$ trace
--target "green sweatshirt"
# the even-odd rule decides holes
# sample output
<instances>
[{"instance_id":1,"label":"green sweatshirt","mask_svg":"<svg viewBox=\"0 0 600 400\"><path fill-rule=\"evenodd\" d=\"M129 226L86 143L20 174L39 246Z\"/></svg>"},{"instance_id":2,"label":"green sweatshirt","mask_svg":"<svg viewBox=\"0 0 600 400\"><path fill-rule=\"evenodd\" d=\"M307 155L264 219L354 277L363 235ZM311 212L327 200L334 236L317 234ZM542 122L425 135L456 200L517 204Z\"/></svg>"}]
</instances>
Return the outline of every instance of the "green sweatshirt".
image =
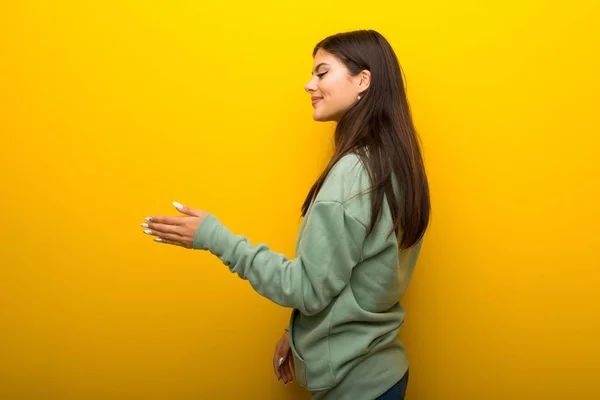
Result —
<instances>
[{"instance_id":1,"label":"green sweatshirt","mask_svg":"<svg viewBox=\"0 0 600 400\"><path fill-rule=\"evenodd\" d=\"M208 250L221 259L230 270L249 282L256 291L279 305L293 309L289 324L290 340L298 383L310 391L313 399L356 400L372 400L385 392L403 377L408 368L408 361L403 345L397 335L404 320L404 310L399 302L409 283L421 246L421 242L410 249L398 251L398 238L394 235L386 238L393 225L391 215L385 201L382 214L370 236L365 236L371 219L370 180L366 169L356 154L349 154L340 159L331 170L302 222L296 245L296 257L292 259L271 250L264 244L253 245L243 236L234 234L209 213L201 223L196 233L193 245L195 249Z\"/></svg>"}]
</instances>

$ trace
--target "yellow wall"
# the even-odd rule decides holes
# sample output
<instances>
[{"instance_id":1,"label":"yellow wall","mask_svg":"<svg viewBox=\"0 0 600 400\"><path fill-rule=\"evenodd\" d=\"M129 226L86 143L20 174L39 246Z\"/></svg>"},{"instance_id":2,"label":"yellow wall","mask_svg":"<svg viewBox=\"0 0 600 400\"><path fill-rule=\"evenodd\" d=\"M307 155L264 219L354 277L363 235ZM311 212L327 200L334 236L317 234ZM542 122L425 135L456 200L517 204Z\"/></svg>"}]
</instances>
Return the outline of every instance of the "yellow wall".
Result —
<instances>
[{"instance_id":1,"label":"yellow wall","mask_svg":"<svg viewBox=\"0 0 600 400\"><path fill-rule=\"evenodd\" d=\"M408 92L424 145L433 198L432 225L407 299L408 319L403 333L413 365L408 399L598 399L600 238L599 183L600 4L593 0L556 1L538 0L423 2L275 2L228 3L187 1L4 1L0 6L0 177L2 183L0 245L0 399L90 399L306 398L299 386L276 383L271 366L272 353L289 313L256 294L210 254L157 245L138 226L147 214L174 214L172 200L211 211L236 232L292 256L302 200L329 155L332 125L314 123L303 85L309 78L312 45L328 34L358 28L375 28L388 37L397 51L408 79Z\"/></svg>"}]
</instances>

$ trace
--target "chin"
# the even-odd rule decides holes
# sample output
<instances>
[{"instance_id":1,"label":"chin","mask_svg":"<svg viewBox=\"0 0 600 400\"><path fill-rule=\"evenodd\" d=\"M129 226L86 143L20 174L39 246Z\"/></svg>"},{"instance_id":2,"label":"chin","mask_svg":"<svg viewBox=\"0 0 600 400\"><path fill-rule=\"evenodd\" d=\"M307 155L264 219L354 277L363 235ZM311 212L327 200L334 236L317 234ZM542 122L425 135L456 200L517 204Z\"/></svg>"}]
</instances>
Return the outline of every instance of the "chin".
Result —
<instances>
[{"instance_id":1,"label":"chin","mask_svg":"<svg viewBox=\"0 0 600 400\"><path fill-rule=\"evenodd\" d=\"M315 112L314 114L313 112L313 118L315 121L322 122L328 122L336 120L332 117L333 116L318 114L320 113Z\"/></svg>"}]
</instances>

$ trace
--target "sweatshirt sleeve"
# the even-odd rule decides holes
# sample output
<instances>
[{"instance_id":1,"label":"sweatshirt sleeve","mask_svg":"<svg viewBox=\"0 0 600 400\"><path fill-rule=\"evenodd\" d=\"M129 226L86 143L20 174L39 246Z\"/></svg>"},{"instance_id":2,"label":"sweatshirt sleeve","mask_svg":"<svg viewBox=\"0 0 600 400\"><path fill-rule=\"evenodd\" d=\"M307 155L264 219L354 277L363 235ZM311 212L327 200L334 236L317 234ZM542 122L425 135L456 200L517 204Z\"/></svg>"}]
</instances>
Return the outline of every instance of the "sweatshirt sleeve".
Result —
<instances>
[{"instance_id":1,"label":"sweatshirt sleeve","mask_svg":"<svg viewBox=\"0 0 600 400\"><path fill-rule=\"evenodd\" d=\"M353 269L361 260L363 243L366 235L366 228L362 223L348 213L341 202L328 200L314 202L299 243L296 259L289 259L279 253L271 251L264 242L253 246L245 236L234 234L213 215L209 213L202 222L195 234L193 245L194 249L207 250L218 257L230 270L249 282L255 291L276 303L283 306L297 309L305 315L314 315L326 308L348 283Z\"/></svg>"}]
</instances>

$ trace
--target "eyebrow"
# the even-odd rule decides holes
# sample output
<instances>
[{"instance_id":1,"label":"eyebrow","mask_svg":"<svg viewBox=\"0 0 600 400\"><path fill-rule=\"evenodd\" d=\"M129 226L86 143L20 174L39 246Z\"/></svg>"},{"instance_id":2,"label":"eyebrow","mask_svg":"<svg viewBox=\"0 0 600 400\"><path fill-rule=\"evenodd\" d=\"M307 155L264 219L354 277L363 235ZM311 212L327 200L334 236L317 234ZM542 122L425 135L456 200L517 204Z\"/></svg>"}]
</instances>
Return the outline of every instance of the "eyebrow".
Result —
<instances>
[{"instance_id":1,"label":"eyebrow","mask_svg":"<svg viewBox=\"0 0 600 400\"><path fill-rule=\"evenodd\" d=\"M313 74L317 71L318 71L321 66L325 66L323 65L329 66L329 64L323 62L323 63L318 64L314 69L315 70L311 73Z\"/></svg>"}]
</instances>

